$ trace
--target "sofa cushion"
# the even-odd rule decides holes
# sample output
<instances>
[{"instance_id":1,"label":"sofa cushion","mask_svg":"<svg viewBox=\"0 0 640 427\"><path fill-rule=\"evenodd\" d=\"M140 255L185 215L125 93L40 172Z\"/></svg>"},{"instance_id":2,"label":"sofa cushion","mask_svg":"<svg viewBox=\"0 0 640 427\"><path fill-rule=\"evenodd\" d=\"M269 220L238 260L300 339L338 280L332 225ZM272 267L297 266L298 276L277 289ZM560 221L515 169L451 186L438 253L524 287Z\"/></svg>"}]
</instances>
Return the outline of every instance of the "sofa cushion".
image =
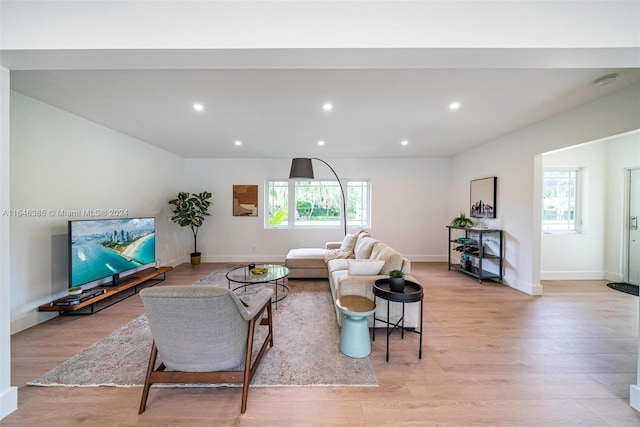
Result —
<instances>
[{"instance_id":1,"label":"sofa cushion","mask_svg":"<svg viewBox=\"0 0 640 427\"><path fill-rule=\"evenodd\" d=\"M371 255L374 245L380 241L374 239L369 236L362 236L356 241L355 252L355 259L369 259Z\"/></svg>"},{"instance_id":2,"label":"sofa cushion","mask_svg":"<svg viewBox=\"0 0 640 427\"><path fill-rule=\"evenodd\" d=\"M327 265L328 271L329 273L333 273L334 271L343 270L347 271L349 269L348 262L350 260L344 259L333 259L328 261Z\"/></svg>"},{"instance_id":3,"label":"sofa cushion","mask_svg":"<svg viewBox=\"0 0 640 427\"><path fill-rule=\"evenodd\" d=\"M325 257L326 250L319 248L297 248L289 251L286 257L285 264L288 268L326 268Z\"/></svg>"},{"instance_id":4,"label":"sofa cushion","mask_svg":"<svg viewBox=\"0 0 640 427\"><path fill-rule=\"evenodd\" d=\"M384 260L357 260L349 259L348 262L348 271L349 275L378 275L380 271L384 264Z\"/></svg>"},{"instance_id":5,"label":"sofa cushion","mask_svg":"<svg viewBox=\"0 0 640 427\"><path fill-rule=\"evenodd\" d=\"M381 242L375 244L371 253L370 259L383 260L385 261L383 266L378 274L384 275L388 275L391 270L402 270L403 255L386 244Z\"/></svg>"}]
</instances>

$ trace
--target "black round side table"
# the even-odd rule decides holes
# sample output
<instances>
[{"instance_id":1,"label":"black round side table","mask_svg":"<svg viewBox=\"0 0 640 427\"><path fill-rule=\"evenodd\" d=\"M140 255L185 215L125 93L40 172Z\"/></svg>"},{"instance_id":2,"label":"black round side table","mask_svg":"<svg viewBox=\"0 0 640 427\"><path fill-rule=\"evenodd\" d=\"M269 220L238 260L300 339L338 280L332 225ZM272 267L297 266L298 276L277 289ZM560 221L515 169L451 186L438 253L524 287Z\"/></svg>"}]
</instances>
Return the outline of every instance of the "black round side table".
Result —
<instances>
[{"instance_id":1,"label":"black round side table","mask_svg":"<svg viewBox=\"0 0 640 427\"><path fill-rule=\"evenodd\" d=\"M374 303L376 303L376 298L379 297L387 301L387 320L379 318L374 315L373 322L372 340L375 341L375 331L376 321L380 321L386 324L387 339L386 348L386 361L389 362L389 337L392 332L397 329L401 329L401 339L403 339L405 329L416 333L420 335L419 344L419 359L422 359L422 331L423 309L423 298L424 296L423 287L419 284L405 279L405 286L403 292L395 292L390 290L389 278L376 280L373 285ZM415 303L420 302L420 308L419 329L412 330L404 327L405 303ZM389 310L390 302L395 302L402 303L402 317L395 323L391 323L389 319Z\"/></svg>"}]
</instances>

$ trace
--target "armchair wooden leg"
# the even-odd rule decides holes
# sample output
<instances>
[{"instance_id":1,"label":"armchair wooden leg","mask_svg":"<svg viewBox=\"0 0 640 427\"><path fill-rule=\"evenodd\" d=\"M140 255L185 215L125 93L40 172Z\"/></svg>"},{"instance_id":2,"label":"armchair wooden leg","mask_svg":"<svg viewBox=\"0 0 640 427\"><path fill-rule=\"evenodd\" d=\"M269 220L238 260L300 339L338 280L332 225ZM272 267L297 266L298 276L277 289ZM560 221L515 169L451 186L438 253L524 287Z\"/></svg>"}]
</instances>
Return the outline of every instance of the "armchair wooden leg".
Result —
<instances>
[{"instance_id":1,"label":"armchair wooden leg","mask_svg":"<svg viewBox=\"0 0 640 427\"><path fill-rule=\"evenodd\" d=\"M272 308L270 303L267 307L268 327L268 329L270 337L270 346L273 347L273 331L272 312Z\"/></svg>"},{"instance_id":2,"label":"armchair wooden leg","mask_svg":"<svg viewBox=\"0 0 640 427\"><path fill-rule=\"evenodd\" d=\"M141 401L139 410L139 414L142 414L146 408L146 404L151 384L151 376L154 369L158 352L155 343L153 341L150 355L148 367L145 379Z\"/></svg>"},{"instance_id":3,"label":"armchair wooden leg","mask_svg":"<svg viewBox=\"0 0 640 427\"><path fill-rule=\"evenodd\" d=\"M251 379L251 362L253 349L253 345L255 325L255 317L249 323L247 338L246 352L245 357L245 364L243 380L242 398L241 405L241 412L242 414L246 412L247 403L249 387Z\"/></svg>"}]
</instances>

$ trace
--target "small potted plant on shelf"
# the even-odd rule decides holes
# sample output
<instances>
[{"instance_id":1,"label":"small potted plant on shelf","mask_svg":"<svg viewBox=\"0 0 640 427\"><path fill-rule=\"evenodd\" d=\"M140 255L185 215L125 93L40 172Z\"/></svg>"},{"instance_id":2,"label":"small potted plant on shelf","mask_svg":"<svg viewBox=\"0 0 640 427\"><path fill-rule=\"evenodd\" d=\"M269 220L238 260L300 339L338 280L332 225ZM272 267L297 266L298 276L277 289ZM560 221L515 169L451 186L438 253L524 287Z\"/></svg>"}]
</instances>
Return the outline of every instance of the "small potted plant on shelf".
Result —
<instances>
[{"instance_id":1,"label":"small potted plant on shelf","mask_svg":"<svg viewBox=\"0 0 640 427\"><path fill-rule=\"evenodd\" d=\"M467 217L466 216L464 212L460 212L460 215L452 220L450 225L453 227L461 228L465 228L473 226L474 225L474 221Z\"/></svg>"},{"instance_id":2,"label":"small potted plant on shelf","mask_svg":"<svg viewBox=\"0 0 640 427\"><path fill-rule=\"evenodd\" d=\"M197 249L197 238L199 227L202 226L206 216L210 216L208 210L212 203L208 200L213 196L210 192L204 192L191 194L187 192L180 192L175 199L170 200L169 204L175 206L171 220L183 227L190 227L193 235L194 249L191 254L191 264L194 266L200 264L201 254Z\"/></svg>"},{"instance_id":3,"label":"small potted plant on shelf","mask_svg":"<svg viewBox=\"0 0 640 427\"><path fill-rule=\"evenodd\" d=\"M68 289L68 295L71 296L78 296L82 294L83 288L80 286L75 286Z\"/></svg>"},{"instance_id":4,"label":"small potted plant on shelf","mask_svg":"<svg viewBox=\"0 0 640 427\"><path fill-rule=\"evenodd\" d=\"M389 274L390 291L395 292L402 292L404 288L405 284L405 275L402 271L398 270L392 270Z\"/></svg>"}]
</instances>

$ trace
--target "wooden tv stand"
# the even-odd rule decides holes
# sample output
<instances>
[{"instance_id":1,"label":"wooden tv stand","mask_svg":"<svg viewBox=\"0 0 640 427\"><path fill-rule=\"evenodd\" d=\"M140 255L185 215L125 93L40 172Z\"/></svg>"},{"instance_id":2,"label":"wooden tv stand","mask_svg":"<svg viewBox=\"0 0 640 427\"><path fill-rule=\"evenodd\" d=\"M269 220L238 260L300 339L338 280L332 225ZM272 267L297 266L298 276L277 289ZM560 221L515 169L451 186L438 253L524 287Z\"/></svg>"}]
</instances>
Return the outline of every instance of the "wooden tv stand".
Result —
<instances>
[{"instance_id":1,"label":"wooden tv stand","mask_svg":"<svg viewBox=\"0 0 640 427\"><path fill-rule=\"evenodd\" d=\"M143 285L152 286L166 279L166 273L174 268L170 266L156 268L153 267L138 271L122 278L118 285L109 286L101 285L86 290L105 289L104 293L95 296L74 305L56 305L57 301L66 299L66 297L59 300L55 300L39 307L39 311L52 312L59 312L59 314L93 314L118 302L138 293L138 286ZM96 310L93 305L100 301L113 297L126 291L132 289L134 292L127 295L114 301L110 302ZM91 310L79 312L80 310L87 307ZM149 285L147 282L153 282Z\"/></svg>"}]
</instances>

